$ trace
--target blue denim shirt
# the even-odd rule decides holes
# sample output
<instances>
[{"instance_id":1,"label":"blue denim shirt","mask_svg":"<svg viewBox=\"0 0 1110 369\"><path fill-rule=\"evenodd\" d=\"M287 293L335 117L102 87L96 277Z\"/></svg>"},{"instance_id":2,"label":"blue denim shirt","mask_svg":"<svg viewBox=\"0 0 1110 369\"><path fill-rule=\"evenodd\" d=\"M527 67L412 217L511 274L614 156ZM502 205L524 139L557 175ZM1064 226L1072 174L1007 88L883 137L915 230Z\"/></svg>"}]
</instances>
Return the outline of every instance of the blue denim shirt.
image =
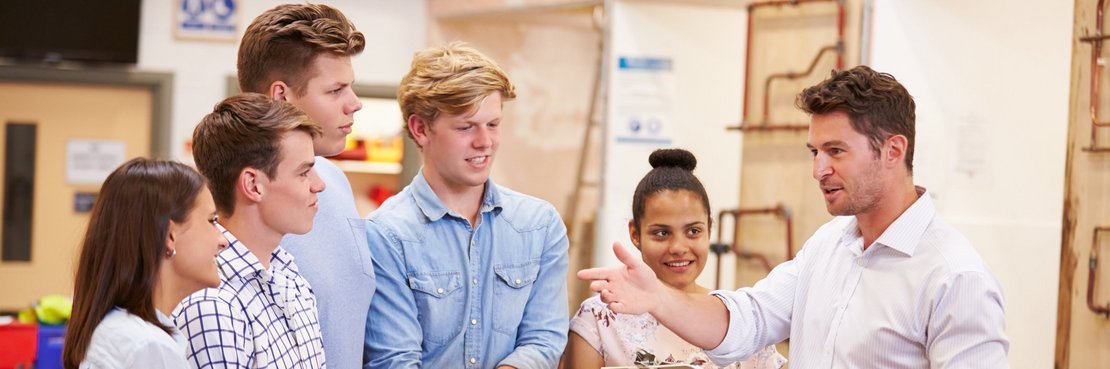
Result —
<instances>
[{"instance_id":1,"label":"blue denim shirt","mask_svg":"<svg viewBox=\"0 0 1110 369\"><path fill-rule=\"evenodd\" d=\"M366 326L365 368L493 368L499 365L510 365L519 368L555 368L566 343L569 322L566 283L568 241L564 224L552 205L544 201L503 188L488 180L476 224L472 228L466 217L446 208L432 190L421 173L401 192L388 200L367 219L367 235L378 283Z\"/></svg>"}]
</instances>

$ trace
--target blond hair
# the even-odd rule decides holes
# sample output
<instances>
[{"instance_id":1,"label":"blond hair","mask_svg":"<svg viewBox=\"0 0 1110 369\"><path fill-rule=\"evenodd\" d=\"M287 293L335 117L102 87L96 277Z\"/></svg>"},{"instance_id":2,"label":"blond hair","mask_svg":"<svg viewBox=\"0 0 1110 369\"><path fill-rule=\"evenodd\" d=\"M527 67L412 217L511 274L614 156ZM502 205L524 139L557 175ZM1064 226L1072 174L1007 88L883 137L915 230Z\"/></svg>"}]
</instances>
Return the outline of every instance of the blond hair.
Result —
<instances>
[{"instance_id":1,"label":"blond hair","mask_svg":"<svg viewBox=\"0 0 1110 369\"><path fill-rule=\"evenodd\" d=\"M321 128L298 109L288 102L272 99L265 95L254 93L246 93L227 98L216 105L213 112L205 116L196 127L193 134L193 155L197 168L207 179L217 209L228 216L234 213L234 197L235 183L244 168L256 168L272 178L275 177L277 164L281 161L280 142L286 132L303 131L314 137L321 135Z\"/></svg>"},{"instance_id":2,"label":"blond hair","mask_svg":"<svg viewBox=\"0 0 1110 369\"><path fill-rule=\"evenodd\" d=\"M308 80L314 77L312 63L319 54L326 53L343 56L354 56L362 52L365 46L365 38L339 10L323 4L283 4L266 11L254 19L245 32L239 48L237 66L240 89L244 92L266 93L273 81L284 81L299 97L304 95Z\"/></svg>"},{"instance_id":3,"label":"blond hair","mask_svg":"<svg viewBox=\"0 0 1110 369\"><path fill-rule=\"evenodd\" d=\"M428 48L415 54L413 58L410 71L402 78L397 95L408 136L413 139L412 133L407 129L407 119L414 115L431 124L441 112L451 114L462 114L474 109L493 92L500 92L503 102L515 98L515 88L504 71L491 59L482 53L459 42L453 42L448 45Z\"/></svg>"}]
</instances>

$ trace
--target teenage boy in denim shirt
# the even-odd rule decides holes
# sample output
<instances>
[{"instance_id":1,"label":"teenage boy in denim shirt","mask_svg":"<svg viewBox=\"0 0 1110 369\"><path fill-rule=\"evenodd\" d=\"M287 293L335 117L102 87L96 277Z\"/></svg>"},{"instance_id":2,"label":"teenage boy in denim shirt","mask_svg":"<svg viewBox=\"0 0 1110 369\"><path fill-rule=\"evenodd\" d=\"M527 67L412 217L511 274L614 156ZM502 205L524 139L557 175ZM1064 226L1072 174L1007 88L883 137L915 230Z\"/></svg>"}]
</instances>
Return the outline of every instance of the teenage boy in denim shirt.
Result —
<instances>
[{"instance_id":1,"label":"teenage boy in denim shirt","mask_svg":"<svg viewBox=\"0 0 1110 369\"><path fill-rule=\"evenodd\" d=\"M422 151L423 168L409 185L368 217L367 234L379 283L367 322L364 368L554 368L566 343L568 326L566 280L568 243L564 224L552 204L497 185L489 176L499 143L503 101L515 98L514 88L503 70L482 53L456 42L447 46L430 48L415 54L410 72L402 79L397 95L409 135Z\"/></svg>"}]
</instances>

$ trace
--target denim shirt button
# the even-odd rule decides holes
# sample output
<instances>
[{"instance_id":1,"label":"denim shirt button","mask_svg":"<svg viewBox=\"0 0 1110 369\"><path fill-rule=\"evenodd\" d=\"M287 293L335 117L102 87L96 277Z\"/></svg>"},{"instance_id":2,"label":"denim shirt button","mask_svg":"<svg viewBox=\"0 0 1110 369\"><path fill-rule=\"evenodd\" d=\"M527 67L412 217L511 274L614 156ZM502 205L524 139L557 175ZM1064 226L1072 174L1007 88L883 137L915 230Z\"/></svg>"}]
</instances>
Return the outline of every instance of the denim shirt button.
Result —
<instances>
[{"instance_id":1,"label":"denim shirt button","mask_svg":"<svg viewBox=\"0 0 1110 369\"><path fill-rule=\"evenodd\" d=\"M475 325L477 324L477 320L475 319L473 319L470 321L471 325Z\"/></svg>"},{"instance_id":2,"label":"denim shirt button","mask_svg":"<svg viewBox=\"0 0 1110 369\"><path fill-rule=\"evenodd\" d=\"M469 359L469 361L471 364L475 364L477 360L475 360L477 359L472 357L472 358Z\"/></svg>"},{"instance_id":3,"label":"denim shirt button","mask_svg":"<svg viewBox=\"0 0 1110 369\"><path fill-rule=\"evenodd\" d=\"M477 278L473 278L472 281L473 284L476 285L477 285L479 281L478 280Z\"/></svg>"},{"instance_id":4,"label":"denim shirt button","mask_svg":"<svg viewBox=\"0 0 1110 369\"><path fill-rule=\"evenodd\" d=\"M442 294L444 293L444 289L442 288L438 288L437 290L437 294Z\"/></svg>"},{"instance_id":5,"label":"denim shirt button","mask_svg":"<svg viewBox=\"0 0 1110 369\"><path fill-rule=\"evenodd\" d=\"M516 285L520 285L522 282L522 280L518 278L519 279L515 279L515 281L514 281Z\"/></svg>"}]
</instances>

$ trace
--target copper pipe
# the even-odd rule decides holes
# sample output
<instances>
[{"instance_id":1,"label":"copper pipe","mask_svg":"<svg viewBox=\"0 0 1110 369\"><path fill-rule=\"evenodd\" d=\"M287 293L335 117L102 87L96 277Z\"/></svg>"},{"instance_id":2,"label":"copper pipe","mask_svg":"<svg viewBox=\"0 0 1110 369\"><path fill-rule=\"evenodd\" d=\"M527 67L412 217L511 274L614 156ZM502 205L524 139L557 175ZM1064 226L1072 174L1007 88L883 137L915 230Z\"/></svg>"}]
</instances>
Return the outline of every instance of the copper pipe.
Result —
<instances>
[{"instance_id":1,"label":"copper pipe","mask_svg":"<svg viewBox=\"0 0 1110 369\"><path fill-rule=\"evenodd\" d=\"M846 11L844 1L841 0L838 7L838 35L837 39L838 53L836 68L838 70L844 70L844 40L844 36L846 25Z\"/></svg>"},{"instance_id":2,"label":"copper pipe","mask_svg":"<svg viewBox=\"0 0 1110 369\"><path fill-rule=\"evenodd\" d=\"M738 221L740 217L745 215L768 214L773 214L784 220L784 224L786 229L786 260L791 260L794 256L792 245L792 216L789 210L781 204L779 204L773 207L765 208L744 209L734 210L736 212L735 216L737 221L736 230L738 232ZM734 233L734 238L737 238L738 233Z\"/></svg>"},{"instance_id":3,"label":"copper pipe","mask_svg":"<svg viewBox=\"0 0 1110 369\"><path fill-rule=\"evenodd\" d=\"M723 252L718 252L711 244L711 248L717 257L716 263L715 288L719 289L721 285L721 277ZM722 232L723 228L722 224L723 224L725 215L729 214L728 211L721 211L718 216L716 236L717 240L716 244L722 244L723 238L723 234ZM732 250L730 246L728 250Z\"/></svg>"},{"instance_id":4,"label":"copper pipe","mask_svg":"<svg viewBox=\"0 0 1110 369\"><path fill-rule=\"evenodd\" d=\"M1090 310L1095 313L1110 318L1110 304L1097 306L1094 301L1094 292L1096 289L1096 271L1098 262L1099 236L1100 232L1110 232L1110 226L1103 226L1101 227L1095 227L1093 231L1092 244L1090 253L1088 283L1088 288L1086 298L1087 305Z\"/></svg>"},{"instance_id":5,"label":"copper pipe","mask_svg":"<svg viewBox=\"0 0 1110 369\"><path fill-rule=\"evenodd\" d=\"M767 257L761 253L739 250L737 246L737 236L739 228L739 211L733 209L731 210L723 210L719 212L717 226L717 241L714 245L720 245L727 248L723 252L719 252L720 250L713 251L717 255L715 279L715 288L720 289L721 285L721 281L723 254L731 251L736 253L738 258L747 259L757 259L769 273L773 267ZM733 241L729 244L722 244L723 225L726 214L733 218L734 228ZM711 245L711 249L716 248Z\"/></svg>"},{"instance_id":6,"label":"copper pipe","mask_svg":"<svg viewBox=\"0 0 1110 369\"><path fill-rule=\"evenodd\" d=\"M765 269L769 273L773 268L768 258L764 254L756 252L741 250L736 251L738 257L745 259L755 259L760 262Z\"/></svg>"},{"instance_id":7,"label":"copper pipe","mask_svg":"<svg viewBox=\"0 0 1110 369\"><path fill-rule=\"evenodd\" d=\"M839 45L832 45L821 48L805 71L800 73L791 71L780 73L770 74L765 81L763 105L763 125L767 125L770 120L770 113L769 109L770 101L770 91L771 83L776 79L782 79L793 80L802 78L808 76L813 73L818 63L826 52L839 50Z\"/></svg>"},{"instance_id":8,"label":"copper pipe","mask_svg":"<svg viewBox=\"0 0 1110 369\"><path fill-rule=\"evenodd\" d=\"M1103 146L1099 146L1097 133L1099 127L1103 127L1110 126L1110 122L1100 122L1098 117L1099 113L1099 82L1101 71L1098 61L1102 50L1102 42L1106 39L1110 37L1103 34L1104 9L1104 0L1099 0L1096 13L1096 31L1095 35L1080 38L1080 42L1088 42L1092 44L1091 63L1090 111L1091 113L1091 137L1090 146L1082 148L1084 151L1093 152L1110 152L1110 147Z\"/></svg>"},{"instance_id":9,"label":"copper pipe","mask_svg":"<svg viewBox=\"0 0 1110 369\"><path fill-rule=\"evenodd\" d=\"M769 91L765 88L764 93L764 110L763 123L759 125L750 124L749 111L751 71L751 57L753 33L753 15L756 8L763 7L799 6L806 3L829 2L833 1L837 2L838 10L837 20L838 24L836 48L837 53L836 68L842 71L844 63L844 37L846 21L845 0L788 0L784 1L773 1L753 2L747 6L747 28L745 58L742 122L738 129L742 131L775 131L780 130L793 131L808 130L808 124L803 127L797 126L779 129L770 127L768 108ZM814 62L820 58L820 52ZM810 69L816 68L814 64ZM756 127L769 127L767 128L754 128ZM770 83L768 79L767 86Z\"/></svg>"},{"instance_id":10,"label":"copper pipe","mask_svg":"<svg viewBox=\"0 0 1110 369\"><path fill-rule=\"evenodd\" d=\"M789 209L780 204L780 216L784 219L786 240L786 260L792 260L795 255L792 245L793 245L793 225L792 216Z\"/></svg>"},{"instance_id":11,"label":"copper pipe","mask_svg":"<svg viewBox=\"0 0 1110 369\"><path fill-rule=\"evenodd\" d=\"M1110 39L1110 35L1094 35L1096 36L1091 36L1081 37L1078 39L1082 42L1084 42L1101 41L1106 39Z\"/></svg>"},{"instance_id":12,"label":"copper pipe","mask_svg":"<svg viewBox=\"0 0 1110 369\"><path fill-rule=\"evenodd\" d=\"M748 115L749 103L748 92L751 70L751 65L750 58L752 47L752 21L753 19L752 14L755 6L749 5L747 13L747 29L746 38L747 36L745 55L744 86L742 106L742 116L745 120Z\"/></svg>"},{"instance_id":13,"label":"copper pipe","mask_svg":"<svg viewBox=\"0 0 1110 369\"><path fill-rule=\"evenodd\" d=\"M772 214L784 220L786 231L786 261L794 258L792 233L793 229L792 217L789 210L784 205L780 204L773 207L763 208L733 209L727 209L719 211L717 226L717 244L723 244L723 224L726 216L732 216L734 229L732 241L729 245L731 250L740 258L747 259L757 259L769 273L774 267L765 254L741 249L738 242L740 231L740 218L743 216L761 214ZM721 269L722 258L718 255L715 280L716 286L720 288Z\"/></svg>"}]
</instances>

